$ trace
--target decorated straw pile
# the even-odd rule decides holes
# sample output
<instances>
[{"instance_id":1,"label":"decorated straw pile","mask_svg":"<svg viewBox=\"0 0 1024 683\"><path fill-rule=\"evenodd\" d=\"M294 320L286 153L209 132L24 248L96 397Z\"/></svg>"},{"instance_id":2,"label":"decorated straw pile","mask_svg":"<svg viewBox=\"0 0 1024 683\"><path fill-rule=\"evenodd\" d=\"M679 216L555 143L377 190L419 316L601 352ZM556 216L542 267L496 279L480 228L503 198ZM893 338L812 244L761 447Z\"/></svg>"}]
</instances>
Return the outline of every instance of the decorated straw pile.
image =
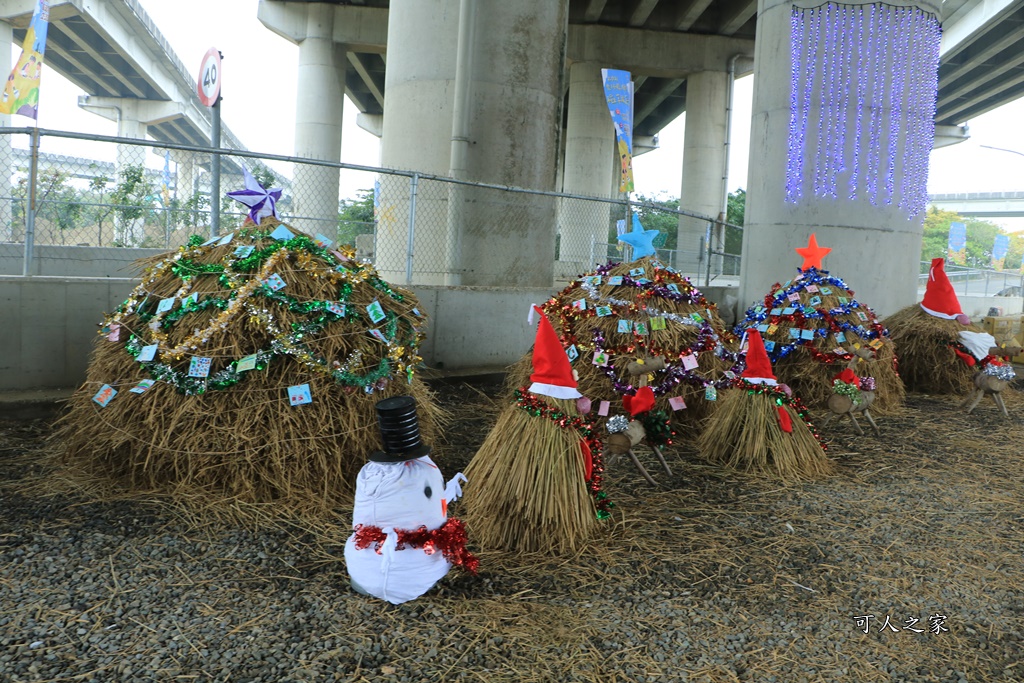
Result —
<instances>
[{"instance_id":1,"label":"decorated straw pile","mask_svg":"<svg viewBox=\"0 0 1024 683\"><path fill-rule=\"evenodd\" d=\"M855 369L857 375L873 377L876 392L873 410L878 414L892 413L902 405L906 390L897 369L896 344L873 310L855 299L854 294L842 280L820 269L820 259L830 249L818 247L812 234L809 247L796 250L806 257L797 279L774 284L762 302L750 308L734 330L739 334L750 328L758 329L764 340L764 345L780 381L788 385L812 407L824 408L833 392L833 377L842 371L853 358L853 352L863 347L871 348L872 360L860 359ZM808 252L818 255L808 257Z\"/></svg>"},{"instance_id":2,"label":"decorated straw pile","mask_svg":"<svg viewBox=\"0 0 1024 683\"><path fill-rule=\"evenodd\" d=\"M645 378L657 398L656 410L668 415L685 403L686 409L675 413L675 417L694 423L709 412L719 389L731 381L726 372L739 370L735 336L726 328L714 305L684 277L650 256L628 263L606 265L572 283L540 307L552 323L579 379L579 390L590 399L618 405L622 396L634 395L640 384L629 370L629 364L654 358L662 359ZM532 367L530 353L509 370L510 389L524 385Z\"/></svg>"},{"instance_id":3,"label":"decorated straw pile","mask_svg":"<svg viewBox=\"0 0 1024 683\"><path fill-rule=\"evenodd\" d=\"M963 342L986 335L993 345L995 341L964 314L950 282L944 270L944 258L935 258L932 262L924 298L921 302L900 310L886 319L893 340L900 349L900 370L907 387L912 391L935 394L968 394L974 390L973 378L978 367L986 368L997 359L987 354L989 343L978 346Z\"/></svg>"},{"instance_id":4,"label":"decorated straw pile","mask_svg":"<svg viewBox=\"0 0 1024 683\"><path fill-rule=\"evenodd\" d=\"M584 546L597 527L598 520L608 518L610 503L601 488L602 475L601 446L595 426L578 412L576 401L581 397L566 356L548 320L542 315L535 345L533 383L516 391L515 403L506 407L465 471L464 517L470 534L482 547L553 554L570 553Z\"/></svg>"},{"instance_id":5,"label":"decorated straw pile","mask_svg":"<svg viewBox=\"0 0 1024 683\"><path fill-rule=\"evenodd\" d=\"M393 394L412 394L420 408L426 439L435 438L438 412L427 389L414 374L423 321L414 296L381 280L370 265L356 262L353 252L290 230L272 217L205 246L197 236L177 251L145 261L142 282L103 326L92 353L85 384L74 394L61 426L66 466L138 491L207 495L255 503L284 502L311 511L330 509L351 494L356 475L367 455L380 447L374 403Z\"/></svg>"},{"instance_id":6,"label":"decorated straw pile","mask_svg":"<svg viewBox=\"0 0 1024 683\"><path fill-rule=\"evenodd\" d=\"M830 475L834 469L814 428L808 419L808 413L798 398L785 391L777 384L759 332L755 328L748 335L747 367L731 388L724 391L718 408L707 421L698 439L698 448L709 461L743 472L773 477L786 481L813 479Z\"/></svg>"}]
</instances>

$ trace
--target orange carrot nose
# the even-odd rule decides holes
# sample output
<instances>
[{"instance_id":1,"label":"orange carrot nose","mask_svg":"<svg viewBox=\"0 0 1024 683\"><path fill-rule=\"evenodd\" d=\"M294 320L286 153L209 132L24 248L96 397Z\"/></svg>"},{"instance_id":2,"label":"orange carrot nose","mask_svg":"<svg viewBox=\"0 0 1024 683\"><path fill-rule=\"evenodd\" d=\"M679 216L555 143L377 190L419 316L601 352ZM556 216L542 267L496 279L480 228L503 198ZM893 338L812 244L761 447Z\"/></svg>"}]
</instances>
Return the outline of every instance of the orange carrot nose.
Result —
<instances>
[{"instance_id":1,"label":"orange carrot nose","mask_svg":"<svg viewBox=\"0 0 1024 683\"><path fill-rule=\"evenodd\" d=\"M442 498L441 501L442 512L444 516L447 516L447 503L446 499Z\"/></svg>"}]
</instances>

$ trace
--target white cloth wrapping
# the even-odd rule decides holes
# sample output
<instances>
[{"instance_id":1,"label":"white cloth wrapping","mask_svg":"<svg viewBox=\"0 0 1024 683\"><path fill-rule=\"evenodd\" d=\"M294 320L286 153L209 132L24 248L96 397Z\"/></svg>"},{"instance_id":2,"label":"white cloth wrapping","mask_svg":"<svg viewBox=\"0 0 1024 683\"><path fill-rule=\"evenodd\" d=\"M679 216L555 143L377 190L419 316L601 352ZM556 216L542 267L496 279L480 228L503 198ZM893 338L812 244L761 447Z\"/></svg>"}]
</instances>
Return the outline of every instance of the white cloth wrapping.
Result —
<instances>
[{"instance_id":1,"label":"white cloth wrapping","mask_svg":"<svg viewBox=\"0 0 1024 683\"><path fill-rule=\"evenodd\" d=\"M459 478L464 482L466 478L459 472L446 486L442 474L429 456L397 463L367 462L357 477L353 514L353 527L359 525L380 527L388 536L378 554L373 544L362 550L355 548L355 533L346 542L344 556L353 586L356 590L398 605L421 596L447 573L451 566L440 550L428 555L423 549L406 547L400 550L395 549L398 539L396 530L411 531L423 526L428 530L437 530L447 521L446 503L461 494Z\"/></svg>"},{"instance_id":2,"label":"white cloth wrapping","mask_svg":"<svg viewBox=\"0 0 1024 683\"><path fill-rule=\"evenodd\" d=\"M988 355L990 348L998 345L995 339L991 334L984 332L959 331L958 335L961 341L968 350L979 360L983 359Z\"/></svg>"}]
</instances>

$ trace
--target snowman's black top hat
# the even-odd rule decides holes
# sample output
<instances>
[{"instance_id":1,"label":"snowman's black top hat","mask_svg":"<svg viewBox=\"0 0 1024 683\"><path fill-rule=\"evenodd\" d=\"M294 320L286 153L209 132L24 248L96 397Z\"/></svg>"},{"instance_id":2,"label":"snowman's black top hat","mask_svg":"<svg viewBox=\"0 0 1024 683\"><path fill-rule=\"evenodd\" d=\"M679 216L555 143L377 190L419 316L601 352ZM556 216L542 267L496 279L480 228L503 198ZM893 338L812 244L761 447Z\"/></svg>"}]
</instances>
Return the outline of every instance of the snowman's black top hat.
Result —
<instances>
[{"instance_id":1,"label":"snowman's black top hat","mask_svg":"<svg viewBox=\"0 0 1024 683\"><path fill-rule=\"evenodd\" d=\"M398 396L378 401L376 408L384 449L370 454L369 460L377 462L400 462L414 459L427 455L431 452L431 447L422 443L419 430L415 401L412 396Z\"/></svg>"}]
</instances>

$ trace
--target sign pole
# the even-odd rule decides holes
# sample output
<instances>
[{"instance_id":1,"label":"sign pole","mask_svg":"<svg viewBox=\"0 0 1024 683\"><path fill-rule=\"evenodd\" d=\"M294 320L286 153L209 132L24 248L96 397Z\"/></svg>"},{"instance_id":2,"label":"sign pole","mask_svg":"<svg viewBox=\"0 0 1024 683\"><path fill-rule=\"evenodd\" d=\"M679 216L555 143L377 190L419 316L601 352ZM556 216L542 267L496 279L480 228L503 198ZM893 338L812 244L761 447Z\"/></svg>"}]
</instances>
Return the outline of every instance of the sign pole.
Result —
<instances>
[{"instance_id":1,"label":"sign pole","mask_svg":"<svg viewBox=\"0 0 1024 683\"><path fill-rule=\"evenodd\" d=\"M201 102L212 109L211 136L212 157L211 162L210 225L210 238L219 236L220 212L220 178L221 156L219 152L221 145L221 66L222 54L215 48L210 48L202 59L197 89L197 93Z\"/></svg>"}]
</instances>

